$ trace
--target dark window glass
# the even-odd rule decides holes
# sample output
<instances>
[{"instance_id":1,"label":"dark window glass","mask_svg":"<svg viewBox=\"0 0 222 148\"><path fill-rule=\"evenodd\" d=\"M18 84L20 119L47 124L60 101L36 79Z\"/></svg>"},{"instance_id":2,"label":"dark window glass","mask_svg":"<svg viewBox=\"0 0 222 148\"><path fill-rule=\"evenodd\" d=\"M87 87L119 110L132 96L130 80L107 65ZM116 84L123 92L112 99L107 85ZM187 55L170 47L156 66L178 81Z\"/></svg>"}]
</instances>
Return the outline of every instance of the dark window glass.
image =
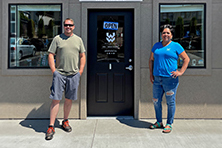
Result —
<instances>
[{"instance_id":1,"label":"dark window glass","mask_svg":"<svg viewBox=\"0 0 222 148\"><path fill-rule=\"evenodd\" d=\"M124 60L124 47L123 49L124 41L124 27L123 29L124 23L124 16L98 16L97 19L97 46L97 61L101 61L101 62L105 61L114 62L123 62Z\"/></svg>"},{"instance_id":2,"label":"dark window glass","mask_svg":"<svg viewBox=\"0 0 222 148\"><path fill-rule=\"evenodd\" d=\"M204 68L206 67L205 60L206 49L205 44L205 5L203 4L192 4L176 5L160 4L160 25L166 24L170 24L173 25L175 31L173 35L173 41L175 41L181 44L187 53L190 59L189 67L200 68ZM178 65L181 67L183 63L182 64L182 59L179 59ZM161 39L161 34L160 37Z\"/></svg>"},{"instance_id":3,"label":"dark window glass","mask_svg":"<svg viewBox=\"0 0 222 148\"><path fill-rule=\"evenodd\" d=\"M9 21L10 26L9 31L9 68L38 68L49 67L48 62L48 53L47 51L54 36L61 33L61 26L62 22L61 13L62 15L61 9L61 5L9 5L10 10Z\"/></svg>"}]
</instances>

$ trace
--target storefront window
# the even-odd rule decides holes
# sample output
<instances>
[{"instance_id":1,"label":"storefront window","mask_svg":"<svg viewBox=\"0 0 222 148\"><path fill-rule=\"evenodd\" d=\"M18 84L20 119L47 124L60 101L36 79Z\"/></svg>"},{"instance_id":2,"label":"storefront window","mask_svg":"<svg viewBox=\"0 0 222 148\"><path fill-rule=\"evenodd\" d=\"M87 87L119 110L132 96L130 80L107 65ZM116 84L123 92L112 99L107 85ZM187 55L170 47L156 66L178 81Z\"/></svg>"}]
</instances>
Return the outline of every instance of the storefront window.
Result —
<instances>
[{"instance_id":1,"label":"storefront window","mask_svg":"<svg viewBox=\"0 0 222 148\"><path fill-rule=\"evenodd\" d=\"M9 68L20 68L18 67L27 68L40 68L49 67L48 62L48 53L47 51L54 36L61 33L62 29L61 28L62 21L61 14L61 5L10 5L9 26L9 64Z\"/></svg>"},{"instance_id":2,"label":"storefront window","mask_svg":"<svg viewBox=\"0 0 222 148\"><path fill-rule=\"evenodd\" d=\"M160 4L160 25L167 24L173 25L175 31L173 35L173 41L180 43L183 47L187 53L190 59L189 67L192 68L205 68L206 66L205 61L206 63L205 56L206 52L205 45L205 4L190 4L178 5ZM183 63L181 58L178 62L179 67L181 67ZM160 41L161 39L161 34L160 36Z\"/></svg>"}]
</instances>

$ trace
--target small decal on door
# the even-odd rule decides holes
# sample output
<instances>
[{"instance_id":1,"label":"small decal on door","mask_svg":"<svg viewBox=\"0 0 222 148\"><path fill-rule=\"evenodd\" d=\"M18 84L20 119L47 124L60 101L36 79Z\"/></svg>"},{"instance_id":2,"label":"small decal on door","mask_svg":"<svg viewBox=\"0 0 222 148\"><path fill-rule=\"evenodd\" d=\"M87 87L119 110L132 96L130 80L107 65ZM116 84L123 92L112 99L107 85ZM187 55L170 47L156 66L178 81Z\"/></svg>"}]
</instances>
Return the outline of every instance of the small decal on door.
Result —
<instances>
[{"instance_id":1,"label":"small decal on door","mask_svg":"<svg viewBox=\"0 0 222 148\"><path fill-rule=\"evenodd\" d=\"M109 42L113 42L115 39L115 32L114 32L111 34L107 32L106 35L106 40Z\"/></svg>"}]
</instances>

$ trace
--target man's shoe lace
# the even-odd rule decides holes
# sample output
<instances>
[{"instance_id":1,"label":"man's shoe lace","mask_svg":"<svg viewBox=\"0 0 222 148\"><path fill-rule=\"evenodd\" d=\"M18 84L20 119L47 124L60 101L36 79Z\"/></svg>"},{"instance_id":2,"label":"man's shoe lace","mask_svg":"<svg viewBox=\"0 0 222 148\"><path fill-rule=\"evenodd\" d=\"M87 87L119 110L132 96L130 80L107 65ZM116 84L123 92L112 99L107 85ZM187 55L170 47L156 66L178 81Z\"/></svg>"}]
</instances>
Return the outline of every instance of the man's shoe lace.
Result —
<instances>
[{"instance_id":1,"label":"man's shoe lace","mask_svg":"<svg viewBox=\"0 0 222 148\"><path fill-rule=\"evenodd\" d=\"M47 140L51 140L52 139L55 132L54 127L53 126L49 126L48 130L47 130L45 139Z\"/></svg>"},{"instance_id":2,"label":"man's shoe lace","mask_svg":"<svg viewBox=\"0 0 222 148\"><path fill-rule=\"evenodd\" d=\"M62 124L63 129L68 132L71 132L72 128L70 127L68 119L67 119L63 121Z\"/></svg>"}]
</instances>

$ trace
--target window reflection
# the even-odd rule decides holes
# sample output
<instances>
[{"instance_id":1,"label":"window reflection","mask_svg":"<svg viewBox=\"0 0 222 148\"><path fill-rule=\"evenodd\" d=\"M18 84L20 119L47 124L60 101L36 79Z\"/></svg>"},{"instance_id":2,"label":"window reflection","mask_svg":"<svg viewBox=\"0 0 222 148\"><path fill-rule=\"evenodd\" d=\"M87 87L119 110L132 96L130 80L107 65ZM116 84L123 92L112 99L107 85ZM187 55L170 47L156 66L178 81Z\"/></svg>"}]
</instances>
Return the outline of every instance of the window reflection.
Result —
<instances>
[{"instance_id":1,"label":"window reflection","mask_svg":"<svg viewBox=\"0 0 222 148\"><path fill-rule=\"evenodd\" d=\"M48 61L47 59L48 55L47 51L54 36L61 33L61 5L10 5L10 36L9 41L10 45L9 50L9 68L18 67L48 67Z\"/></svg>"},{"instance_id":2,"label":"window reflection","mask_svg":"<svg viewBox=\"0 0 222 148\"><path fill-rule=\"evenodd\" d=\"M97 61L102 62L107 62L105 61L114 62L123 62L124 60L124 50L123 46L124 38L124 16L98 16L97 19Z\"/></svg>"},{"instance_id":3,"label":"window reflection","mask_svg":"<svg viewBox=\"0 0 222 148\"><path fill-rule=\"evenodd\" d=\"M204 13L204 4L197 4L175 5L166 5L162 4L164 5L160 5L160 25L166 24L170 24L174 26L175 32L173 36L173 41L179 42L183 47L187 53L190 58L189 68L190 67L197 67L204 68L205 66L205 46L204 42L205 36L204 24L205 20ZM178 61L179 66L182 66L182 59L179 59L179 63Z\"/></svg>"}]
</instances>

